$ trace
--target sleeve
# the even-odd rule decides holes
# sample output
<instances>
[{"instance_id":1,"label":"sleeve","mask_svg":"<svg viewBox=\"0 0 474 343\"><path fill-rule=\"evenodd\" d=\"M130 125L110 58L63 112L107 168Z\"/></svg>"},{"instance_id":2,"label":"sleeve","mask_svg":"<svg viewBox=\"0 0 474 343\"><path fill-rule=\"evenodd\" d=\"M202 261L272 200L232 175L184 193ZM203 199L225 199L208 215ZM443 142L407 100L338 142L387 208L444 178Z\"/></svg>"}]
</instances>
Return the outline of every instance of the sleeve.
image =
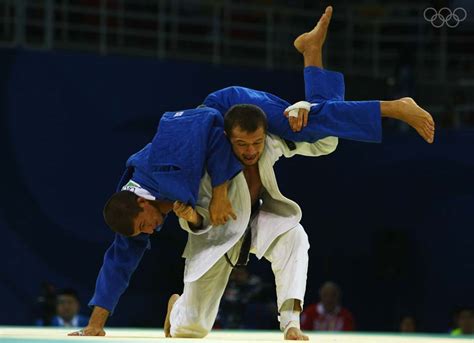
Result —
<instances>
[{"instance_id":1,"label":"sleeve","mask_svg":"<svg viewBox=\"0 0 474 343\"><path fill-rule=\"evenodd\" d=\"M181 218L179 218L179 222L182 229L193 235L201 235L208 232L212 227L210 223L210 219L209 212L208 210L200 206L196 206L195 208L198 213L202 216L203 220L202 225L202 229L198 230L192 230L189 225L189 223L185 220Z\"/></svg>"},{"instance_id":2,"label":"sleeve","mask_svg":"<svg viewBox=\"0 0 474 343\"><path fill-rule=\"evenodd\" d=\"M95 306L99 306L108 310L112 315L118 302L120 297L128 287L131 276L136 269L142 258L145 251L150 248L150 242L149 235L145 234L141 234L135 237L125 237L119 234L116 234L114 241L105 253L103 263L96 282L95 292L88 305L91 307Z\"/></svg>"},{"instance_id":3,"label":"sleeve","mask_svg":"<svg viewBox=\"0 0 474 343\"><path fill-rule=\"evenodd\" d=\"M235 175L241 171L241 164L235 157L232 151L231 145L223 131L223 120L217 112L213 115L220 117L214 120L214 124L211 128L208 136L206 156L206 168L211 178L212 187L218 186L228 180L232 179Z\"/></svg>"},{"instance_id":4,"label":"sleeve","mask_svg":"<svg viewBox=\"0 0 474 343\"><path fill-rule=\"evenodd\" d=\"M333 152L337 148L338 142L338 137L327 137L319 140L313 143L301 142L296 142L288 141L272 135L267 135L270 140L270 144L278 156L282 155L287 158L299 155L315 157L329 154Z\"/></svg>"},{"instance_id":5,"label":"sleeve","mask_svg":"<svg viewBox=\"0 0 474 343\"><path fill-rule=\"evenodd\" d=\"M200 235L205 233L212 229L212 226L210 222L210 216L208 210L212 194L211 193L211 178L207 172L203 178L202 178L199 192L198 201L195 207L196 211L202 216L202 229L197 231L192 230L189 226L189 223L185 220L179 217L179 223L182 229L193 235Z\"/></svg>"}]
</instances>

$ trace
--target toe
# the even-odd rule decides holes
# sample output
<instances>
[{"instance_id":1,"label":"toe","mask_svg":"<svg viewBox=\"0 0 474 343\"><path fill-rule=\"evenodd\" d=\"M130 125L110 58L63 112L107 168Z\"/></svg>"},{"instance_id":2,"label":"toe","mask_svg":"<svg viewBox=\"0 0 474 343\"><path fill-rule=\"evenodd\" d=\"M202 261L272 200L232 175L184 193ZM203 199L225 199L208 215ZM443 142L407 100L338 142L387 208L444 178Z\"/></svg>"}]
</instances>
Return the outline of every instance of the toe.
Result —
<instances>
[{"instance_id":1,"label":"toe","mask_svg":"<svg viewBox=\"0 0 474 343\"><path fill-rule=\"evenodd\" d=\"M434 134L433 131L427 130L425 130L425 139L428 143L432 143L433 141Z\"/></svg>"},{"instance_id":2,"label":"toe","mask_svg":"<svg viewBox=\"0 0 474 343\"><path fill-rule=\"evenodd\" d=\"M435 125L433 119L430 117L427 122L428 122L429 126L433 128L435 127Z\"/></svg>"}]
</instances>

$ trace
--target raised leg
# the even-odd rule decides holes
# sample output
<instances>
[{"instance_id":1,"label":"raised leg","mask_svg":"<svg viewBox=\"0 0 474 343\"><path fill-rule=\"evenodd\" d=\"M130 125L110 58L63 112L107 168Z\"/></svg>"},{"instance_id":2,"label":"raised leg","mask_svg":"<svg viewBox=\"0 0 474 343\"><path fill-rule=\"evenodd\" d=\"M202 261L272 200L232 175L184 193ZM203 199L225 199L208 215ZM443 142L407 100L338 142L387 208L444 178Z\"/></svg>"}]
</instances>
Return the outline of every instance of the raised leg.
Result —
<instances>
[{"instance_id":1,"label":"raised leg","mask_svg":"<svg viewBox=\"0 0 474 343\"><path fill-rule=\"evenodd\" d=\"M304 56L304 63L305 67L312 66L323 68L322 56L322 52L333 10L332 6L328 6L315 27L311 31L304 33L297 37L294 43L295 48Z\"/></svg>"},{"instance_id":2,"label":"raised leg","mask_svg":"<svg viewBox=\"0 0 474 343\"><path fill-rule=\"evenodd\" d=\"M434 143L435 124L431 114L419 106L417 104L410 96L393 101L380 101L381 115L383 117L388 117L400 120L406 123L412 127L429 143Z\"/></svg>"}]
</instances>

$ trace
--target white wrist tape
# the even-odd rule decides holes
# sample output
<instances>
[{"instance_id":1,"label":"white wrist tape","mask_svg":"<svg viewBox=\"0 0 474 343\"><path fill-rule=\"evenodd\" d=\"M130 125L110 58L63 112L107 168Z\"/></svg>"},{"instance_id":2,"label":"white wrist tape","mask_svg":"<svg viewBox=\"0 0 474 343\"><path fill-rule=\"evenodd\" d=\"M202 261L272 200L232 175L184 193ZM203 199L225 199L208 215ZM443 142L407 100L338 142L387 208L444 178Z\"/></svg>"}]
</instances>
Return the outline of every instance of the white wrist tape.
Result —
<instances>
[{"instance_id":1,"label":"white wrist tape","mask_svg":"<svg viewBox=\"0 0 474 343\"><path fill-rule=\"evenodd\" d=\"M285 112L288 112L289 117L298 117L298 113L300 109L304 109L308 111L310 111L311 105L312 104L306 101L300 101L290 106L285 109Z\"/></svg>"}]
</instances>

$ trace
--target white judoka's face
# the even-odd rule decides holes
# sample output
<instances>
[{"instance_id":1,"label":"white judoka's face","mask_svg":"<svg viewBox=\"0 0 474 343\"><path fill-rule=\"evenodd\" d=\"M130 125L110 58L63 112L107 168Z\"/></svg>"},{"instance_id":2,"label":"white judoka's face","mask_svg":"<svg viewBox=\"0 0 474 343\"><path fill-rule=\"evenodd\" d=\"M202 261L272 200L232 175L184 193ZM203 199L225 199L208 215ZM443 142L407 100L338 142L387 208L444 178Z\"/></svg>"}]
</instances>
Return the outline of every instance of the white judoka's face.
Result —
<instances>
[{"instance_id":1,"label":"white judoka's face","mask_svg":"<svg viewBox=\"0 0 474 343\"><path fill-rule=\"evenodd\" d=\"M263 152L265 144L265 139L266 135L264 127L259 127L255 132L249 132L241 130L240 126L237 126L232 129L230 139L232 146L233 151L236 156L240 162L247 166L253 165L257 163Z\"/></svg>"}]
</instances>

